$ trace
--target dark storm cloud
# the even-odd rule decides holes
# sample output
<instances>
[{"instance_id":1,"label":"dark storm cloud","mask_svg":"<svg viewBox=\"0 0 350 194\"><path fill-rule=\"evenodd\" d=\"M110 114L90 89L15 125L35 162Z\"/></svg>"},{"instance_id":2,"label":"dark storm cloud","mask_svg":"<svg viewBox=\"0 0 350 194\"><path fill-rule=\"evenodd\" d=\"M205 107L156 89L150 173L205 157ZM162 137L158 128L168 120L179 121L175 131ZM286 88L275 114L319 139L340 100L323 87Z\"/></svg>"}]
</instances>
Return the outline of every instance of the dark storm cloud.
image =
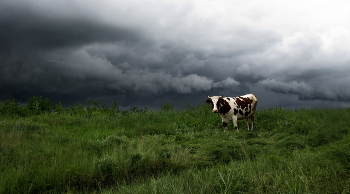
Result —
<instances>
[{"instance_id":1,"label":"dark storm cloud","mask_svg":"<svg viewBox=\"0 0 350 194\"><path fill-rule=\"evenodd\" d=\"M35 12L35 10L27 9L26 5L13 7L5 5L2 9L3 11L1 22L1 44L2 52L11 51L13 50L11 49L32 51L32 49L44 50L65 47L80 46L85 44L89 44L94 42L133 41L137 40L137 35L130 30L122 28L124 27L112 26L96 21L90 20L81 16L70 18L65 17L63 12L62 16L49 15L51 14L48 12Z\"/></svg>"},{"instance_id":2,"label":"dark storm cloud","mask_svg":"<svg viewBox=\"0 0 350 194\"><path fill-rule=\"evenodd\" d=\"M311 22L311 16L294 12L299 1L290 9L282 3L277 3L279 11L250 1L245 4L236 2L216 1L130 1L126 2L92 1L43 1L39 0L17 1L4 1L0 2L0 80L1 98L28 98L34 95L44 95L66 102L84 101L90 97L105 102L117 101L124 106L158 106L161 102L172 101L179 106L184 101L201 103L206 94L238 95L253 92L262 97L261 106L272 106L277 105L263 99L277 99L281 95L285 100L283 106L299 106L304 103L310 103L316 106L324 100L328 102L343 101L339 106L344 106L350 99L350 92L347 86L350 59L348 55L350 42L350 33L348 24L335 14L339 25L326 28L318 22ZM295 16L293 20L289 19L291 14ZM324 20L327 25L334 25ZM313 31L304 30L311 27Z\"/></svg>"}]
</instances>

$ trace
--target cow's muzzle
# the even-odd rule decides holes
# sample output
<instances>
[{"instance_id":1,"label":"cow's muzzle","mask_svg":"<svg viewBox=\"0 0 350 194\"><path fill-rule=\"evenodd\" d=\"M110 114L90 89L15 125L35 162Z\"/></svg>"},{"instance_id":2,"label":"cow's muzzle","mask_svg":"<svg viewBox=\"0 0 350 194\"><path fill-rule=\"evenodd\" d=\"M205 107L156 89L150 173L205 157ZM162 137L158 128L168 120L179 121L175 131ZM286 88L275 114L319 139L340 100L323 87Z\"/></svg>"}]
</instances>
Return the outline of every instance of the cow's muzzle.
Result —
<instances>
[{"instance_id":1,"label":"cow's muzzle","mask_svg":"<svg viewBox=\"0 0 350 194\"><path fill-rule=\"evenodd\" d=\"M213 109L212 112L214 113L218 113L218 110L217 109Z\"/></svg>"}]
</instances>

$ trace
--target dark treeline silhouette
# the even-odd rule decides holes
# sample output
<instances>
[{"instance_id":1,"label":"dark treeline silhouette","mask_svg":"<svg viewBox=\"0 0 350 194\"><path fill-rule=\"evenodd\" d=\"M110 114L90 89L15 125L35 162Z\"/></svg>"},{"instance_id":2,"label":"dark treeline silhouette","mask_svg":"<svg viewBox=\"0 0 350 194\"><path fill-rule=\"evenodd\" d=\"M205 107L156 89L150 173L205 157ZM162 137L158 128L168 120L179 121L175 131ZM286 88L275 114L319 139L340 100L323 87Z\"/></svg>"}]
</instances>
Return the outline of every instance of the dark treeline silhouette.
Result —
<instances>
[{"instance_id":1,"label":"dark treeline silhouette","mask_svg":"<svg viewBox=\"0 0 350 194\"><path fill-rule=\"evenodd\" d=\"M110 114L121 113L126 114L138 112L144 112L148 111L147 107L142 108L132 107L124 111L120 111L116 102L113 102L109 107L105 104L99 104L96 100L92 101L88 100L85 106L80 102L72 105L68 107L64 107L62 103L60 102L56 104L51 101L47 98L44 99L42 96L34 96L31 98L29 98L24 106L20 106L16 99L0 101L0 115L19 116L23 116L21 117L43 114L49 114L53 113L55 114L68 113L72 115L76 115L85 114L90 115L94 112L106 113ZM162 109L167 110L172 109L171 102L163 106Z\"/></svg>"}]
</instances>

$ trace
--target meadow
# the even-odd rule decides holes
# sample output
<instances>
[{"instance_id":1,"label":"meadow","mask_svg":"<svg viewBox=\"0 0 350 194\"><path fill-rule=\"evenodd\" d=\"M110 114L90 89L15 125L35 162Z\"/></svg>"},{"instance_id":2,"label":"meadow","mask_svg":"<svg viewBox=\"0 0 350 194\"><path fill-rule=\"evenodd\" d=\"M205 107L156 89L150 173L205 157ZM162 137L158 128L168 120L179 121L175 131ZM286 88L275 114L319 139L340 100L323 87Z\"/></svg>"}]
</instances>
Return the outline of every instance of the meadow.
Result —
<instances>
[{"instance_id":1,"label":"meadow","mask_svg":"<svg viewBox=\"0 0 350 194\"><path fill-rule=\"evenodd\" d=\"M228 125L229 131L223 131L219 116L211 112L211 107L204 103L194 107L186 105L183 110L175 110L170 102L160 106L160 110L155 111L142 108L133 107L128 110L121 111L115 102L110 107L89 101L85 107L81 103L65 108L60 104L54 104L47 99L35 96L25 106L20 107L16 100L0 102L0 193L180 193L335 193L350 193L350 109L306 109L292 110L281 108L262 109L257 112L254 131L248 131L244 120L239 122L239 131L234 131L232 123Z\"/></svg>"}]
</instances>

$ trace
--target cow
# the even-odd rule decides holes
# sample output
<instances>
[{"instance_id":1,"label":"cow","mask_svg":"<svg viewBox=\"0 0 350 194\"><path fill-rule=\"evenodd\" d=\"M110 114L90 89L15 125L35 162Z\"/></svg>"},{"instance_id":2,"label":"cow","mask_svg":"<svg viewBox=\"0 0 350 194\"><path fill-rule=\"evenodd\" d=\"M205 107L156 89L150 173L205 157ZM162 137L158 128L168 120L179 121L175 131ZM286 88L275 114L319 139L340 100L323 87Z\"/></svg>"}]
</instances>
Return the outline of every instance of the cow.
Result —
<instances>
[{"instance_id":1,"label":"cow","mask_svg":"<svg viewBox=\"0 0 350 194\"><path fill-rule=\"evenodd\" d=\"M242 96L237 97L233 97L213 96L212 97L208 96L206 102L211 104L213 108L212 111L213 113L217 113L221 116L222 120L223 127L226 132L227 129L227 124L233 120L234 127L238 132L237 120L246 119L247 126L248 130L253 130L254 122L254 117L258 100L256 96L252 94L247 94ZM251 127L248 125L251 124Z\"/></svg>"}]
</instances>

